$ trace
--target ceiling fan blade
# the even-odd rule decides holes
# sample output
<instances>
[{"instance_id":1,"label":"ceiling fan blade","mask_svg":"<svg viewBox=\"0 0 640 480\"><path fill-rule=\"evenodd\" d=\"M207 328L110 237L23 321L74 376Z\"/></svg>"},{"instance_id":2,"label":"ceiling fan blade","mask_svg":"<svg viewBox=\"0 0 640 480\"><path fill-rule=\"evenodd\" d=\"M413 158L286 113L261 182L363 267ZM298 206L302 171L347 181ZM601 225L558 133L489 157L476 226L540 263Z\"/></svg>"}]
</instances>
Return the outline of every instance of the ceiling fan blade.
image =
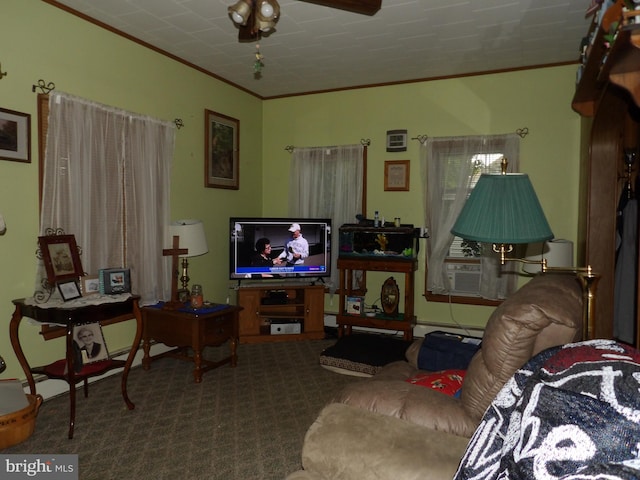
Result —
<instances>
[{"instance_id":1,"label":"ceiling fan blade","mask_svg":"<svg viewBox=\"0 0 640 480\"><path fill-rule=\"evenodd\" d=\"M373 16L381 7L382 0L300 0L308 3L312 3L320 5L366 15Z\"/></svg>"}]
</instances>

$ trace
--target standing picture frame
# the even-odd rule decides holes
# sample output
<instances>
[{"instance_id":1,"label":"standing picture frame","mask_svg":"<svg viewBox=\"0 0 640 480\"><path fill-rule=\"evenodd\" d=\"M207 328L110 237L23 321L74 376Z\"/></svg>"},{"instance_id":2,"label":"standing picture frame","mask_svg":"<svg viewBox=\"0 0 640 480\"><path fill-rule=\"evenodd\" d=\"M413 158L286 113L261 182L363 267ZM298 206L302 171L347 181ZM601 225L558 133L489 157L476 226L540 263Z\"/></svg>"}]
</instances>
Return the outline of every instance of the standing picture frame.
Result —
<instances>
[{"instance_id":1,"label":"standing picture frame","mask_svg":"<svg viewBox=\"0 0 640 480\"><path fill-rule=\"evenodd\" d=\"M239 190L239 120L210 110L205 109L205 187L231 189Z\"/></svg>"},{"instance_id":2,"label":"standing picture frame","mask_svg":"<svg viewBox=\"0 0 640 480\"><path fill-rule=\"evenodd\" d=\"M30 115L8 109L0 108L0 159L19 162L27 163L31 162Z\"/></svg>"},{"instance_id":3,"label":"standing picture frame","mask_svg":"<svg viewBox=\"0 0 640 480\"><path fill-rule=\"evenodd\" d=\"M54 285L65 280L76 280L83 275L83 270L79 256L79 252L74 235L53 235L51 236L42 236L38 237L39 246L47 275L47 280L50 285Z\"/></svg>"},{"instance_id":4,"label":"standing picture frame","mask_svg":"<svg viewBox=\"0 0 640 480\"><path fill-rule=\"evenodd\" d=\"M93 275L91 276L88 275L81 277L81 291L83 296L86 296L100 293L100 284L98 276Z\"/></svg>"},{"instance_id":5,"label":"standing picture frame","mask_svg":"<svg viewBox=\"0 0 640 480\"><path fill-rule=\"evenodd\" d=\"M394 161L384 161L384 191L409 191L410 165L410 160L396 160Z\"/></svg>"},{"instance_id":6,"label":"standing picture frame","mask_svg":"<svg viewBox=\"0 0 640 480\"><path fill-rule=\"evenodd\" d=\"M71 300L82 297L82 293L76 280L65 280L67 281L58 282L57 285L59 291L62 298L64 302Z\"/></svg>"},{"instance_id":7,"label":"standing picture frame","mask_svg":"<svg viewBox=\"0 0 640 480\"><path fill-rule=\"evenodd\" d=\"M101 324L97 322L92 323L77 325L73 327L73 338L77 348L82 358L82 365L109 359L109 354L102 330Z\"/></svg>"}]
</instances>

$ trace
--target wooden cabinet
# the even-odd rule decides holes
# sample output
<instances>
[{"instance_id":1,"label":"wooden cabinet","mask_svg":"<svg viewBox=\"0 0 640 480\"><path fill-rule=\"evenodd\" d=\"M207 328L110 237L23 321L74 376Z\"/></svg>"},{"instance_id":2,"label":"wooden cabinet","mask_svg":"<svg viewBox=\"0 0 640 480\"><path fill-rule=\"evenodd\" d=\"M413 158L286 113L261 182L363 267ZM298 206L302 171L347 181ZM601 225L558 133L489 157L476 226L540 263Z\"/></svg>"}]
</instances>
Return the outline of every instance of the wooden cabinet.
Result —
<instances>
[{"instance_id":1,"label":"wooden cabinet","mask_svg":"<svg viewBox=\"0 0 640 480\"><path fill-rule=\"evenodd\" d=\"M414 273L417 269L417 262L416 258L370 257L365 257L361 259L350 257L338 259L337 266L340 272L340 289L339 312L336 318L339 329L339 334L350 334L353 326L384 329L389 330L402 331L405 339L410 341L413 337L413 328L417 322L414 313ZM403 301L399 307L404 310L396 316L390 316L378 313L374 316L368 316L364 314L356 315L346 314L346 298L353 296L363 296L366 292L366 271L396 272L404 274L405 280ZM361 272L359 284L354 287L354 275L356 271Z\"/></svg>"},{"instance_id":2,"label":"wooden cabinet","mask_svg":"<svg viewBox=\"0 0 640 480\"><path fill-rule=\"evenodd\" d=\"M592 24L590 36L593 40L587 48L571 107L583 117L580 180L580 220L577 249L579 265L592 265L595 272L601 276L597 289L595 312L595 338L615 338L614 330L615 306L615 269L618 240L619 206L630 185L634 191L640 159L640 25L631 22L636 13L623 12L623 2L620 0L602 16L602 24ZM638 268L635 264L636 274L625 282L636 289L634 302L636 333L632 342L638 347ZM619 28L612 44L607 37L618 24ZM625 161L631 155L635 156L634 164L629 169Z\"/></svg>"},{"instance_id":3,"label":"wooden cabinet","mask_svg":"<svg viewBox=\"0 0 640 480\"><path fill-rule=\"evenodd\" d=\"M240 343L251 343L307 339L319 339L324 338L324 295L326 289L324 285L302 285L298 286L284 285L280 286L267 285L263 286L253 286L239 287L237 291L237 303L244 309L240 312L239 325Z\"/></svg>"}]
</instances>

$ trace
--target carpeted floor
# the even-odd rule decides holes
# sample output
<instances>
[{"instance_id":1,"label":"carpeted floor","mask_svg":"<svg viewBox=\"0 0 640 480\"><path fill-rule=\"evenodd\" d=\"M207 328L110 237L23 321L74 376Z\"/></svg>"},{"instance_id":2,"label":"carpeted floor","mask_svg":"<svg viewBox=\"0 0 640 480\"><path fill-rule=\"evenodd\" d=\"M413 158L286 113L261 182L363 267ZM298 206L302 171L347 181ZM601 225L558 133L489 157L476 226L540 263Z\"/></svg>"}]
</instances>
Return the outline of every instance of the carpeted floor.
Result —
<instances>
[{"instance_id":1,"label":"carpeted floor","mask_svg":"<svg viewBox=\"0 0 640 480\"><path fill-rule=\"evenodd\" d=\"M119 375L91 384L88 399L78 392L75 434L72 440L67 439L69 404L67 395L46 401L41 408L33 436L22 444L6 449L1 453L78 453L81 480L134 479L138 480L187 479L252 480L283 479L286 475L300 468L301 449L305 433L329 398L346 384L360 379L327 371L319 365L319 354L336 340L313 340L239 346L239 365L233 369L226 365L206 373L201 384L193 383L192 364L168 358L155 361L148 372L136 367L130 373L128 387L130 399L137 405L133 411L128 410L121 396ZM229 354L226 345L221 348L207 348L203 356L214 361Z\"/></svg>"}]
</instances>

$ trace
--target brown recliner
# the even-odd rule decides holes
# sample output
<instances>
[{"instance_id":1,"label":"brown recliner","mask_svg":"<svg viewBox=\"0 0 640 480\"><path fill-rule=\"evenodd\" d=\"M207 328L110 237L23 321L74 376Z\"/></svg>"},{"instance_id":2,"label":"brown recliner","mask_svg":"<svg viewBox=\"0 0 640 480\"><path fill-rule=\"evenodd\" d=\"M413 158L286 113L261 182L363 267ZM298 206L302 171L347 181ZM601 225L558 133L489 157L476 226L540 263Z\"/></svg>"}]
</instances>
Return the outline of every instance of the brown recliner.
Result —
<instances>
[{"instance_id":1,"label":"brown recliner","mask_svg":"<svg viewBox=\"0 0 640 480\"><path fill-rule=\"evenodd\" d=\"M573 275L545 274L532 279L496 309L487 322L481 348L474 356L467 370L460 397L455 398L434 390L404 381L420 372L417 368L417 357L421 340L416 341L407 352L407 362L395 362L386 366L374 377L349 385L328 404L306 434L302 457L304 470L290 475L287 479L352 479L373 478L414 479L440 479L452 477L469 439L478 425L485 411L498 392L515 372L534 355L547 348L580 340L582 335L582 292L578 280Z\"/></svg>"}]
</instances>

